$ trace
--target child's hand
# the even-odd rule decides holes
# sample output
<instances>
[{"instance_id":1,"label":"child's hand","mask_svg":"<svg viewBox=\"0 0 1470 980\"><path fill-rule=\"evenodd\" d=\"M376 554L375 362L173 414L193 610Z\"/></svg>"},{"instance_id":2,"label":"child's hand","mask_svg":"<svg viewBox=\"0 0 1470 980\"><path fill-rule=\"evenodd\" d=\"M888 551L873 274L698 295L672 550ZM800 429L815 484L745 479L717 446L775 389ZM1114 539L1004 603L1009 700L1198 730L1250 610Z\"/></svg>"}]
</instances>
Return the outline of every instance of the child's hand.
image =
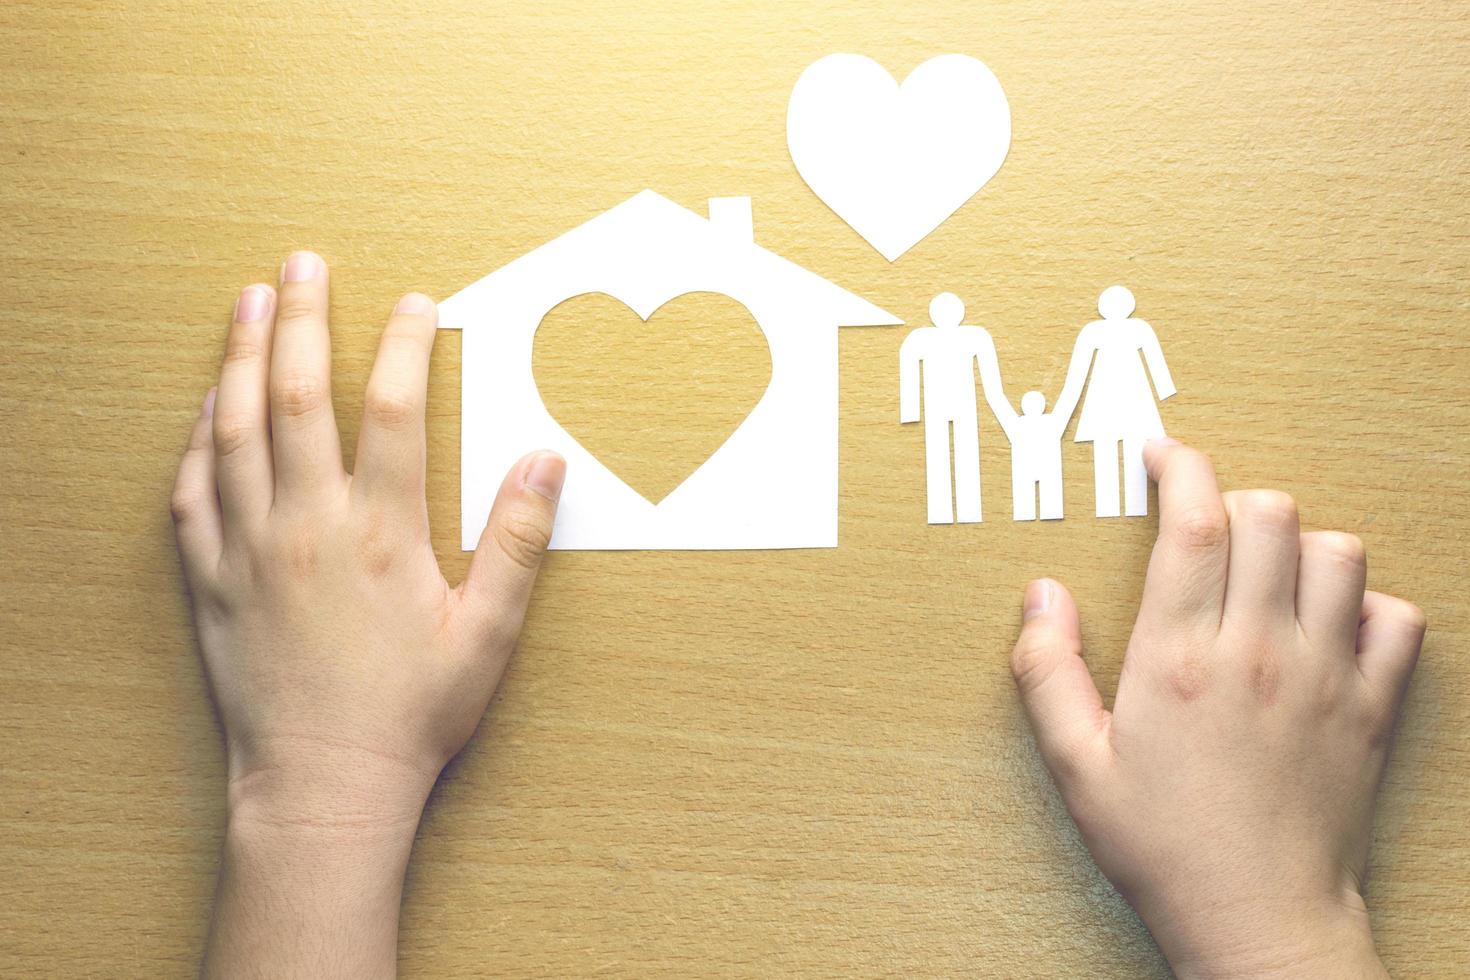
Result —
<instances>
[{"instance_id":1,"label":"child's hand","mask_svg":"<svg viewBox=\"0 0 1470 980\"><path fill-rule=\"evenodd\" d=\"M407 294L388 321L367 390L354 473L345 473L330 396L327 269L313 253L296 253L283 268L279 296L266 285L249 286L239 297L215 397L207 399L180 467L173 503L179 546L193 599L204 665L222 720L228 755L230 833L212 947L215 966L229 967L220 950L269 897L287 915L321 914L334 924L344 919L341 901L373 901L391 939L397 911L396 888L422 806L438 772L474 732L512 651L550 530L566 466L555 453L534 454L516 464L500 491L464 584L452 589L443 579L431 548L425 496L424 396L437 310L425 295ZM393 947L345 936L350 962L354 956L391 957ZM321 886L346 881L357 894L322 896ZM333 942L327 927L308 940L323 951ZM293 899L287 881L293 873L306 879ZM287 958L274 964L284 973L302 964ZM242 954L260 966L261 948Z\"/></svg>"},{"instance_id":2,"label":"child's hand","mask_svg":"<svg viewBox=\"0 0 1470 980\"><path fill-rule=\"evenodd\" d=\"M1267 490L1220 494L1209 458L1171 440L1159 440L1146 448L1147 465L1159 484L1161 526L1111 714L1105 708L1082 660L1078 609L1064 588L1046 579L1029 585L1012 666L1044 760L1099 867L1140 914L1179 976L1380 976L1363 898L1375 792L1388 756L1396 716L1419 652L1426 621L1408 602L1366 590L1363 545L1350 534L1301 531L1291 498Z\"/></svg>"},{"instance_id":3,"label":"child's hand","mask_svg":"<svg viewBox=\"0 0 1470 980\"><path fill-rule=\"evenodd\" d=\"M291 808L313 807L304 818L365 817L401 802L407 791L414 816L436 774L476 728L515 643L539 563L550 534L565 463L552 453L528 456L506 478L464 584L452 589L441 575L431 548L426 504L424 407L429 356L437 327L434 303L422 294L405 295L388 321L367 390L354 474L345 473L331 401L327 269L313 253L297 253L285 265L279 298L263 284L245 289L229 332L216 400L203 411L181 466L174 501L180 549L195 604L201 648L228 742L232 802L288 789Z\"/></svg>"}]
</instances>

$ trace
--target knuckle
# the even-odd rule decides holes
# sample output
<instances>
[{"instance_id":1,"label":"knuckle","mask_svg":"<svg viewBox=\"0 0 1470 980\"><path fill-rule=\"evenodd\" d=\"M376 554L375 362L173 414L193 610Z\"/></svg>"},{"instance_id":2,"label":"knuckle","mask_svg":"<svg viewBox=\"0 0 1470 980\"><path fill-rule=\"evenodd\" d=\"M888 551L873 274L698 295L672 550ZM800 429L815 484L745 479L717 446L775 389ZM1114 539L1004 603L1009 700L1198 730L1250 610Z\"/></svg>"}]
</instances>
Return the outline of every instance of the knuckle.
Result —
<instances>
[{"instance_id":1,"label":"knuckle","mask_svg":"<svg viewBox=\"0 0 1470 980\"><path fill-rule=\"evenodd\" d=\"M185 452L196 453L203 452L209 448L212 435L212 422L203 420L192 428Z\"/></svg>"},{"instance_id":2,"label":"knuckle","mask_svg":"<svg viewBox=\"0 0 1470 980\"><path fill-rule=\"evenodd\" d=\"M231 415L216 415L213 424L213 437L217 455L221 458L232 458L246 450L254 440L256 435L256 426L243 417Z\"/></svg>"},{"instance_id":3,"label":"knuckle","mask_svg":"<svg viewBox=\"0 0 1470 980\"><path fill-rule=\"evenodd\" d=\"M1427 616L1419 606L1406 600L1396 598L1392 611L1393 618L1408 632L1422 637L1427 629Z\"/></svg>"},{"instance_id":4,"label":"knuckle","mask_svg":"<svg viewBox=\"0 0 1470 980\"><path fill-rule=\"evenodd\" d=\"M1223 510L1215 506L1198 505L1187 510L1174 522L1172 536L1177 544L1187 551L1211 551L1222 547L1227 543L1229 534L1229 523Z\"/></svg>"},{"instance_id":5,"label":"knuckle","mask_svg":"<svg viewBox=\"0 0 1470 980\"><path fill-rule=\"evenodd\" d=\"M423 315L399 313L390 318L384 329L379 346L391 348L398 346L419 350L431 345L436 331L432 319Z\"/></svg>"},{"instance_id":6,"label":"knuckle","mask_svg":"<svg viewBox=\"0 0 1470 980\"><path fill-rule=\"evenodd\" d=\"M231 327L227 337L224 358L224 363L228 365L264 361L266 354L266 350L256 331L249 326L241 324L236 324Z\"/></svg>"},{"instance_id":7,"label":"knuckle","mask_svg":"<svg viewBox=\"0 0 1470 980\"><path fill-rule=\"evenodd\" d=\"M1056 668L1060 656L1073 651L1062 650L1052 638L1033 631L1023 633L1013 649L1011 660L1012 673L1018 688L1024 693L1034 692L1046 682Z\"/></svg>"},{"instance_id":8,"label":"knuckle","mask_svg":"<svg viewBox=\"0 0 1470 980\"><path fill-rule=\"evenodd\" d=\"M266 352L263 346L258 343L246 340L237 340L227 344L223 361L226 366L260 362L264 360Z\"/></svg>"},{"instance_id":9,"label":"knuckle","mask_svg":"<svg viewBox=\"0 0 1470 980\"><path fill-rule=\"evenodd\" d=\"M1209 456L1200 450L1191 446L1181 444L1177 444L1167 448L1165 452L1166 458L1172 465L1181 465L1193 467L1208 467L1213 469L1213 463Z\"/></svg>"},{"instance_id":10,"label":"knuckle","mask_svg":"<svg viewBox=\"0 0 1470 980\"><path fill-rule=\"evenodd\" d=\"M1318 718L1326 718L1337 714L1344 709L1346 701L1345 696L1345 685L1341 674L1329 670L1318 675L1309 690L1308 703Z\"/></svg>"},{"instance_id":11,"label":"knuckle","mask_svg":"<svg viewBox=\"0 0 1470 980\"><path fill-rule=\"evenodd\" d=\"M1248 687L1257 701L1265 705L1273 704L1277 699L1281 683L1282 670L1280 653L1271 645L1264 644L1255 648L1245 659Z\"/></svg>"},{"instance_id":12,"label":"knuckle","mask_svg":"<svg viewBox=\"0 0 1470 980\"><path fill-rule=\"evenodd\" d=\"M320 565L322 554L320 536L309 528L297 528L286 534L280 545L284 565L295 578L304 579L311 577Z\"/></svg>"},{"instance_id":13,"label":"knuckle","mask_svg":"<svg viewBox=\"0 0 1470 980\"><path fill-rule=\"evenodd\" d=\"M291 326L310 323L319 317L319 310L317 302L313 297L292 292L279 296L277 308L277 324Z\"/></svg>"},{"instance_id":14,"label":"knuckle","mask_svg":"<svg viewBox=\"0 0 1470 980\"><path fill-rule=\"evenodd\" d=\"M1325 558L1335 563L1351 567L1366 566L1366 550L1360 538L1353 533L1335 532L1318 532L1317 543Z\"/></svg>"},{"instance_id":15,"label":"knuckle","mask_svg":"<svg viewBox=\"0 0 1470 980\"><path fill-rule=\"evenodd\" d=\"M1215 473L1213 461L1207 454L1191 446L1176 444L1166 448L1161 463L1163 470L1177 474L1208 475L1213 483Z\"/></svg>"},{"instance_id":16,"label":"knuckle","mask_svg":"<svg viewBox=\"0 0 1470 980\"><path fill-rule=\"evenodd\" d=\"M327 387L321 379L308 374L290 374L273 381L271 395L273 404L282 417L299 418L317 413L324 406L327 396Z\"/></svg>"},{"instance_id":17,"label":"knuckle","mask_svg":"<svg viewBox=\"0 0 1470 980\"><path fill-rule=\"evenodd\" d=\"M374 424L385 429L401 429L411 425L419 418L419 404L413 393L403 388L378 384L366 393L364 404L364 416Z\"/></svg>"},{"instance_id":18,"label":"knuckle","mask_svg":"<svg viewBox=\"0 0 1470 980\"><path fill-rule=\"evenodd\" d=\"M1261 489L1240 492L1236 500L1236 508L1244 520L1273 529L1295 528L1298 521L1297 508L1294 500L1290 495L1280 491Z\"/></svg>"},{"instance_id":19,"label":"knuckle","mask_svg":"<svg viewBox=\"0 0 1470 980\"><path fill-rule=\"evenodd\" d=\"M198 495L192 490L178 489L173 492L170 501L170 511L173 522L177 525L185 524L192 519L201 502Z\"/></svg>"},{"instance_id":20,"label":"knuckle","mask_svg":"<svg viewBox=\"0 0 1470 980\"><path fill-rule=\"evenodd\" d=\"M372 514L363 522L357 540L357 550L362 568L372 578L383 578L394 567L402 548L398 537L393 530L393 523L386 514Z\"/></svg>"},{"instance_id":21,"label":"knuckle","mask_svg":"<svg viewBox=\"0 0 1470 980\"><path fill-rule=\"evenodd\" d=\"M1349 722L1365 741L1370 752L1387 752L1391 747L1395 737L1398 712L1397 698L1390 694L1374 691L1365 696L1348 716Z\"/></svg>"},{"instance_id":22,"label":"knuckle","mask_svg":"<svg viewBox=\"0 0 1470 980\"><path fill-rule=\"evenodd\" d=\"M494 525L493 535L497 546L517 565L528 570L536 568L549 544L551 533L549 523L531 514L517 510L508 514Z\"/></svg>"},{"instance_id":23,"label":"knuckle","mask_svg":"<svg viewBox=\"0 0 1470 980\"><path fill-rule=\"evenodd\" d=\"M1196 655L1188 655L1164 669L1164 688L1169 695L1180 702L1185 703L1196 701L1208 692L1211 682L1211 671L1203 659Z\"/></svg>"}]
</instances>

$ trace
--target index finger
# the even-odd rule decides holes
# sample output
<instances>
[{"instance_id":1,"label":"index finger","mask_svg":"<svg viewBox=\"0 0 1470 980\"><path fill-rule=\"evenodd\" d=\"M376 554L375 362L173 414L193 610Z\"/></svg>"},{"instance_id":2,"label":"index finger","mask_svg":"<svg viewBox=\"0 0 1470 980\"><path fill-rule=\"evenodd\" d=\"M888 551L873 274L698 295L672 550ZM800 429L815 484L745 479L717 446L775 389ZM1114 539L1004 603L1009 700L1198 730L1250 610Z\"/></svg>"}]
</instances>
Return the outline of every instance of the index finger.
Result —
<instances>
[{"instance_id":1,"label":"index finger","mask_svg":"<svg viewBox=\"0 0 1470 980\"><path fill-rule=\"evenodd\" d=\"M1159 487L1160 529L1150 560L1141 611L1151 609L1169 617L1218 626L1223 610L1229 558L1229 523L1211 460L1204 454L1172 439L1151 440L1144 448L1145 466Z\"/></svg>"},{"instance_id":2,"label":"index finger","mask_svg":"<svg viewBox=\"0 0 1470 980\"><path fill-rule=\"evenodd\" d=\"M423 510L426 458L425 406L430 354L436 334L437 312L434 302L422 293L409 293L400 299L383 333L378 354L367 385L353 481L353 489L411 506L417 511Z\"/></svg>"}]
</instances>

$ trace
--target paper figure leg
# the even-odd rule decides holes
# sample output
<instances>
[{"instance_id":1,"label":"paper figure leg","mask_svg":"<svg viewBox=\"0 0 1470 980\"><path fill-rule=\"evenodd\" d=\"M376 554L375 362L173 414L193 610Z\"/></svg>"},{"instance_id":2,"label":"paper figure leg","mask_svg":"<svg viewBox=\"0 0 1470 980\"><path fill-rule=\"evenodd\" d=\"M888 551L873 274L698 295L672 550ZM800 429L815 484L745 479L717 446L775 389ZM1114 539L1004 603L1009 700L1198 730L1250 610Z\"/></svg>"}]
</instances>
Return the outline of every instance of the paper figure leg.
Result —
<instances>
[{"instance_id":1,"label":"paper figure leg","mask_svg":"<svg viewBox=\"0 0 1470 980\"><path fill-rule=\"evenodd\" d=\"M925 431L928 524L943 524L954 523L951 499L949 432L950 426L947 421L930 418L924 421Z\"/></svg>"},{"instance_id":2,"label":"paper figure leg","mask_svg":"<svg viewBox=\"0 0 1470 980\"><path fill-rule=\"evenodd\" d=\"M1148 476L1142 455L1143 439L1125 439L1123 443L1124 487L1125 512L1127 516L1145 516L1148 512Z\"/></svg>"},{"instance_id":3,"label":"paper figure leg","mask_svg":"<svg viewBox=\"0 0 1470 980\"><path fill-rule=\"evenodd\" d=\"M1118 451L1118 442L1101 440L1093 442L1094 450L1096 517L1120 517Z\"/></svg>"},{"instance_id":4,"label":"paper figure leg","mask_svg":"<svg viewBox=\"0 0 1470 980\"><path fill-rule=\"evenodd\" d=\"M954 467L955 501L958 523L977 523L981 521L981 480L977 418L974 412L966 412L954 421Z\"/></svg>"},{"instance_id":5,"label":"paper figure leg","mask_svg":"<svg viewBox=\"0 0 1470 980\"><path fill-rule=\"evenodd\" d=\"M1018 470L1013 467L1012 482L1013 512L1013 519L1017 521L1030 521L1036 519L1036 481L1030 478L1024 471Z\"/></svg>"},{"instance_id":6,"label":"paper figure leg","mask_svg":"<svg viewBox=\"0 0 1470 980\"><path fill-rule=\"evenodd\" d=\"M1054 520L1063 518L1063 489L1060 456L1059 452L1055 464L1038 480L1040 500L1040 518L1044 520Z\"/></svg>"}]
</instances>

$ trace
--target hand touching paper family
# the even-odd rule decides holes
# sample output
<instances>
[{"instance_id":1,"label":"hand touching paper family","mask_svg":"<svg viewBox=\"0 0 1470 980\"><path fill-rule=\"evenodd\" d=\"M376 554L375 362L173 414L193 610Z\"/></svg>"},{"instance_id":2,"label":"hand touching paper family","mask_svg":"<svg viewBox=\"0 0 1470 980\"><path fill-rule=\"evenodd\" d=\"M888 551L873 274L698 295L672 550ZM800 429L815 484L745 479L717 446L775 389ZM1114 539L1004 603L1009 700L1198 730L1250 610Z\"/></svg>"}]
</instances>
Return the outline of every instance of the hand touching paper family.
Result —
<instances>
[{"instance_id":1,"label":"hand touching paper family","mask_svg":"<svg viewBox=\"0 0 1470 980\"><path fill-rule=\"evenodd\" d=\"M931 326L914 330L903 343L900 356L901 421L916 422L924 419L928 523L974 523L982 521L980 443L974 375L977 364L986 401L1012 445L1012 514L1017 521L1063 517L1061 440L1086 385L1075 441L1093 443L1097 517L1147 514L1147 477L1141 453L1146 439L1164 434L1156 403L1176 391L1150 325L1131 316L1135 304L1129 290L1114 285L1098 300L1102 320L1088 324L1078 336L1062 391L1050 413L1040 391L1024 394L1019 415L1004 394L994 342L985 328L962 324L964 304L952 293L941 293L930 305ZM929 59L899 84L882 66L868 57L838 53L819 60L804 71L793 90L788 109L788 145L797 171L819 197L892 263L927 236L994 177L1008 154L1011 140L1011 109L997 78L983 63L966 55L950 54ZM1118 452L1122 452L1123 489L1120 508Z\"/></svg>"},{"instance_id":2,"label":"hand touching paper family","mask_svg":"<svg viewBox=\"0 0 1470 980\"><path fill-rule=\"evenodd\" d=\"M757 244L749 198L711 198L706 218L647 189L436 303L420 293L404 295L388 322L367 392L353 472L344 470L331 396L327 264L313 252L296 252L281 266L278 287L256 283L239 293L217 390L206 396L178 474L172 509L206 669L228 751L229 811L203 975L391 976L405 872L423 809L441 771L472 736L514 649L546 549L836 547L839 329L900 325L895 316ZM1270 491L1221 493L1209 457L1170 440L1148 448L1163 514L1115 706L1107 711L1083 661L1077 605L1058 581L1037 578L1027 588L1011 667L1042 756L1099 867L1140 914L1179 976L1313 975L1380 976L1363 894L1375 790L1425 628L1418 608L1365 588L1364 545L1351 535L1301 531L1292 498ZM1108 287L1078 338L1053 408L1039 390L1007 398L994 341L951 292L940 293L900 349L900 421L924 423L929 523L982 520L977 384L1011 446L1014 519L1063 517L1063 437L1081 402L1074 441L1092 442L1097 516L1147 513L1144 442L1165 434L1157 403L1177 391L1156 336L1123 286ZM771 348L771 383L749 416L711 457L661 500L646 499L593 456L546 410L533 373L533 338L545 314L569 297L604 292L643 319L692 290L724 295L750 312ZM929 60L900 86L871 59L835 54L804 72L788 114L792 154L804 179L890 261L912 248L993 177L1010 143L1010 111L996 79L978 60L952 54ZM475 551L465 581L451 589L438 568L427 521L425 404L430 349L438 326L463 329L462 542ZM864 126L876 122L891 136L872 154Z\"/></svg>"},{"instance_id":3,"label":"hand touching paper family","mask_svg":"<svg viewBox=\"0 0 1470 980\"><path fill-rule=\"evenodd\" d=\"M1146 321L1133 317L1135 298L1124 286L1112 286L1102 292L1097 305L1102 318L1086 325L1078 335L1060 395L1049 413L1042 392L1026 392L1018 415L1005 395L995 345L985 328L962 324L964 306L956 295L942 292L930 303L931 326L914 329L900 347L900 419L905 423L920 421L921 374L929 523L973 523L982 521L978 411L974 380L977 365L985 399L1012 446L1012 495L1014 520L1057 519L1063 517L1062 438L1086 385L1075 441L1093 443L1097 517L1119 516L1119 450L1123 456L1123 512L1132 517L1147 514L1147 474L1141 454L1144 442L1165 435L1156 402L1177 393L1155 332ZM953 478L951 483L951 434L953 439Z\"/></svg>"}]
</instances>

